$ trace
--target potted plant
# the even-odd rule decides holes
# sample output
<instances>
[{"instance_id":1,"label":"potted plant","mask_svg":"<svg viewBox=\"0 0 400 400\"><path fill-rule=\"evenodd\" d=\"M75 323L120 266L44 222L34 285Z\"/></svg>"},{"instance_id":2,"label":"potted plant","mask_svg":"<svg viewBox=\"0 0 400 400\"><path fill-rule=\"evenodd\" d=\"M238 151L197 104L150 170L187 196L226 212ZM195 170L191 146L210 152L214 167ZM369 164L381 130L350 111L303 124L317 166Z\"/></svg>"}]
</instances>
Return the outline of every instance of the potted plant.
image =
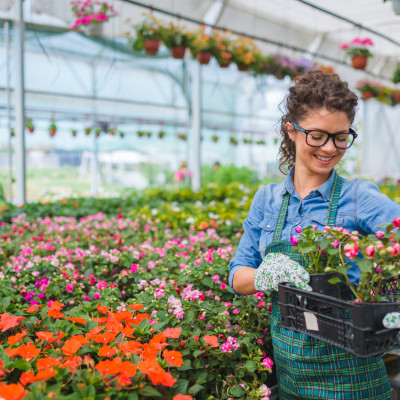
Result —
<instances>
[{"instance_id":1,"label":"potted plant","mask_svg":"<svg viewBox=\"0 0 400 400\"><path fill-rule=\"evenodd\" d=\"M55 122L51 122L48 128L50 135L51 136L53 137L56 133L57 129L57 124L56 126Z\"/></svg>"},{"instance_id":2,"label":"potted plant","mask_svg":"<svg viewBox=\"0 0 400 400\"><path fill-rule=\"evenodd\" d=\"M197 59L200 64L204 65L209 63L211 58L214 47L214 38L205 33L205 27L203 27L199 30L194 31L189 34L189 48L193 56Z\"/></svg>"},{"instance_id":3,"label":"potted plant","mask_svg":"<svg viewBox=\"0 0 400 400\"><path fill-rule=\"evenodd\" d=\"M159 45L164 33L164 27L161 20L157 19L154 15L149 15L139 24L135 25L136 34L137 36L136 40L132 43L134 50L140 51L144 48L146 54L151 55L156 55L159 50Z\"/></svg>"},{"instance_id":4,"label":"potted plant","mask_svg":"<svg viewBox=\"0 0 400 400\"><path fill-rule=\"evenodd\" d=\"M28 119L26 122L26 127L30 133L33 133L35 128L33 123L31 119Z\"/></svg>"},{"instance_id":5,"label":"potted plant","mask_svg":"<svg viewBox=\"0 0 400 400\"><path fill-rule=\"evenodd\" d=\"M176 59L183 59L185 54L186 49L188 45L189 39L189 35L185 28L170 21L163 30L162 41L167 48L170 49L172 57Z\"/></svg>"},{"instance_id":6,"label":"potted plant","mask_svg":"<svg viewBox=\"0 0 400 400\"><path fill-rule=\"evenodd\" d=\"M398 62L396 66L396 68L394 72L392 80L394 84L400 83L400 62Z\"/></svg>"},{"instance_id":7,"label":"potted plant","mask_svg":"<svg viewBox=\"0 0 400 400\"><path fill-rule=\"evenodd\" d=\"M10 128L10 135L11 137L15 137L15 128Z\"/></svg>"},{"instance_id":8,"label":"potted plant","mask_svg":"<svg viewBox=\"0 0 400 400\"><path fill-rule=\"evenodd\" d=\"M122 139L124 137L124 133L121 131L119 131L119 134Z\"/></svg>"},{"instance_id":9,"label":"potted plant","mask_svg":"<svg viewBox=\"0 0 400 400\"><path fill-rule=\"evenodd\" d=\"M95 36L101 35L102 31L102 24L118 14L118 13L108 1L92 0L80 1L82 0L71 0L71 8L73 13L76 18L71 29L79 31L85 30L89 33ZM86 29L93 27L95 29Z\"/></svg>"},{"instance_id":10,"label":"potted plant","mask_svg":"<svg viewBox=\"0 0 400 400\"><path fill-rule=\"evenodd\" d=\"M115 135L116 131L116 128L115 127L111 127L107 129L107 131L110 135L114 136L112 135Z\"/></svg>"},{"instance_id":11,"label":"potted plant","mask_svg":"<svg viewBox=\"0 0 400 400\"><path fill-rule=\"evenodd\" d=\"M158 136L161 140L165 135L165 131L159 131L158 134Z\"/></svg>"},{"instance_id":12,"label":"potted plant","mask_svg":"<svg viewBox=\"0 0 400 400\"><path fill-rule=\"evenodd\" d=\"M178 138L181 140L186 141L187 139L187 135L184 133L178 133Z\"/></svg>"},{"instance_id":13,"label":"potted plant","mask_svg":"<svg viewBox=\"0 0 400 400\"><path fill-rule=\"evenodd\" d=\"M368 47L374 46L372 40L369 38L362 39L357 37L348 43L341 43L340 48L346 51L346 56L350 56L352 60L352 65L354 69L359 69L364 70L367 64L368 58L373 56Z\"/></svg>"},{"instance_id":14,"label":"potted plant","mask_svg":"<svg viewBox=\"0 0 400 400\"><path fill-rule=\"evenodd\" d=\"M373 97L378 97L378 96L382 90L382 85L379 83L370 81L366 79L358 82L357 82L355 86L357 90L361 92L363 100L367 100Z\"/></svg>"},{"instance_id":15,"label":"potted plant","mask_svg":"<svg viewBox=\"0 0 400 400\"><path fill-rule=\"evenodd\" d=\"M137 130L137 135L140 139L143 135L144 137L145 132L140 130L138 132Z\"/></svg>"},{"instance_id":16,"label":"potted plant","mask_svg":"<svg viewBox=\"0 0 400 400\"><path fill-rule=\"evenodd\" d=\"M214 30L214 37L215 45L213 49L213 55L216 60L221 68L227 68L231 64L232 60L233 45L233 41L230 37L228 31L227 35L221 35L218 30Z\"/></svg>"},{"instance_id":17,"label":"potted plant","mask_svg":"<svg viewBox=\"0 0 400 400\"><path fill-rule=\"evenodd\" d=\"M395 105L400 104L400 90L398 89L393 89L390 94L392 98L393 102L392 100L393 105Z\"/></svg>"},{"instance_id":18,"label":"potted plant","mask_svg":"<svg viewBox=\"0 0 400 400\"><path fill-rule=\"evenodd\" d=\"M211 139L214 143L218 142L219 138L217 135L213 135L212 134Z\"/></svg>"},{"instance_id":19,"label":"potted plant","mask_svg":"<svg viewBox=\"0 0 400 400\"><path fill-rule=\"evenodd\" d=\"M91 133L92 127L85 127L84 131L86 135L89 135Z\"/></svg>"},{"instance_id":20,"label":"potted plant","mask_svg":"<svg viewBox=\"0 0 400 400\"><path fill-rule=\"evenodd\" d=\"M236 64L239 71L247 71L253 63L255 63L257 60L256 54L261 55L261 53L259 49L255 43L253 39L251 39L244 37L240 36L233 42L233 47L232 54L233 60Z\"/></svg>"},{"instance_id":21,"label":"potted plant","mask_svg":"<svg viewBox=\"0 0 400 400\"><path fill-rule=\"evenodd\" d=\"M96 137L99 137L101 133L102 129L100 128L95 128L95 133Z\"/></svg>"},{"instance_id":22,"label":"potted plant","mask_svg":"<svg viewBox=\"0 0 400 400\"><path fill-rule=\"evenodd\" d=\"M71 129L72 136L74 136L74 138L77 134L77 130L75 129Z\"/></svg>"},{"instance_id":23,"label":"potted plant","mask_svg":"<svg viewBox=\"0 0 400 400\"><path fill-rule=\"evenodd\" d=\"M230 137L229 142L230 140L230 144L235 145L235 146L238 145L238 142L236 138L232 137Z\"/></svg>"}]
</instances>

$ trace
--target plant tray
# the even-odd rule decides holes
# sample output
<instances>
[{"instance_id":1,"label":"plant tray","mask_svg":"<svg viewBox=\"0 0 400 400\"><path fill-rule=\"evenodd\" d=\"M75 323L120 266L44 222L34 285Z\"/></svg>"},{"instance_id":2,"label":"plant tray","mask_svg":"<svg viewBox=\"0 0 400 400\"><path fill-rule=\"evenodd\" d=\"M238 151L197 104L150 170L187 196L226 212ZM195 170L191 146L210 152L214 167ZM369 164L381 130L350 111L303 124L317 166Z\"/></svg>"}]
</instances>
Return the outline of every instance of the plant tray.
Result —
<instances>
[{"instance_id":1,"label":"plant tray","mask_svg":"<svg viewBox=\"0 0 400 400\"><path fill-rule=\"evenodd\" d=\"M382 320L385 315L390 312L400 311L400 285L395 281L388 283L385 289L380 294L388 301L377 303L355 303L338 298L318 293L304 291L288 283L279 284L279 301L281 317L281 325L285 328L308 334L308 335L344 349L348 352L363 358L376 356L400 347L399 331L394 329L387 329L383 327Z\"/></svg>"}]
</instances>

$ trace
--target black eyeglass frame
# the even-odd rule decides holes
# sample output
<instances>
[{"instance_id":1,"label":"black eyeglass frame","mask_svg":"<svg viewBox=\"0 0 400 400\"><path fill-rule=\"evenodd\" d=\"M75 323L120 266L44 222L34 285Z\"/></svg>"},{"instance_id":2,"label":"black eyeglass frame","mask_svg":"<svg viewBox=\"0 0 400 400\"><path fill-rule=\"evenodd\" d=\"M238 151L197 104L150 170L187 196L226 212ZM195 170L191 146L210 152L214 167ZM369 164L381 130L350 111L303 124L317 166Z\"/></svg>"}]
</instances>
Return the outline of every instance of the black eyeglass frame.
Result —
<instances>
[{"instance_id":1,"label":"black eyeglass frame","mask_svg":"<svg viewBox=\"0 0 400 400\"><path fill-rule=\"evenodd\" d=\"M314 130L307 130L301 127L296 123L292 122L294 129L302 132L306 134L306 143L311 147L321 147L325 145L329 140L331 137L336 148L343 150L350 148L354 142L358 135L357 134L353 129L349 128L349 132L330 133L325 131L312 129ZM328 135L326 141L322 144L317 146L315 145L310 145L308 142L308 134L312 132L318 132L323 133ZM341 147L338 147L335 140L338 135L342 135L344 134L348 134L352 135L353 139L350 144L346 147L345 148Z\"/></svg>"}]
</instances>

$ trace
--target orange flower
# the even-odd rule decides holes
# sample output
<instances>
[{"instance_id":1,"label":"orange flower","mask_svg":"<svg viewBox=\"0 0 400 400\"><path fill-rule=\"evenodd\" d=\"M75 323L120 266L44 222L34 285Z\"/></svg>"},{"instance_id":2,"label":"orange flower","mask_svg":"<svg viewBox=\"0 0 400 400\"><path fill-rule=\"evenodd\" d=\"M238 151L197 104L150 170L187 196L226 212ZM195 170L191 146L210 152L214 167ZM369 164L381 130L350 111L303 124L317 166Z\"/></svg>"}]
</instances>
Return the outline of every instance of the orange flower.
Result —
<instances>
[{"instance_id":1,"label":"orange flower","mask_svg":"<svg viewBox=\"0 0 400 400\"><path fill-rule=\"evenodd\" d=\"M102 306L98 305L96 309L101 313L103 314L107 314L107 313L109 309L109 307L107 306Z\"/></svg>"},{"instance_id":2,"label":"orange flower","mask_svg":"<svg viewBox=\"0 0 400 400\"><path fill-rule=\"evenodd\" d=\"M133 315L130 311L126 310L119 312L113 314L114 318L119 322L124 321L122 320L127 320L133 317Z\"/></svg>"},{"instance_id":3,"label":"orange flower","mask_svg":"<svg viewBox=\"0 0 400 400\"><path fill-rule=\"evenodd\" d=\"M34 305L29 307L28 307L26 311L28 313L33 313L37 311L39 309L43 307L40 305Z\"/></svg>"},{"instance_id":4,"label":"orange flower","mask_svg":"<svg viewBox=\"0 0 400 400\"><path fill-rule=\"evenodd\" d=\"M217 347L219 346L218 339L215 335L207 335L202 338L202 339L212 347Z\"/></svg>"},{"instance_id":5,"label":"orange flower","mask_svg":"<svg viewBox=\"0 0 400 400\"><path fill-rule=\"evenodd\" d=\"M134 305L129 305L128 308L135 309L133 310L137 311L144 307L144 305L140 304L132 304Z\"/></svg>"},{"instance_id":6,"label":"orange flower","mask_svg":"<svg viewBox=\"0 0 400 400\"><path fill-rule=\"evenodd\" d=\"M123 325L119 322L117 320L109 319L106 324L105 327L106 331L111 333L113 332L118 333L122 331L123 329Z\"/></svg>"},{"instance_id":7,"label":"orange flower","mask_svg":"<svg viewBox=\"0 0 400 400\"><path fill-rule=\"evenodd\" d=\"M34 372L35 371L31 370L27 372L23 372L20 377L20 380L23 385L25 385L34 382Z\"/></svg>"},{"instance_id":8,"label":"orange flower","mask_svg":"<svg viewBox=\"0 0 400 400\"><path fill-rule=\"evenodd\" d=\"M118 383L122 386L128 386L132 384L132 382L129 378L129 377L123 375L119 375L117 378Z\"/></svg>"},{"instance_id":9,"label":"orange flower","mask_svg":"<svg viewBox=\"0 0 400 400\"><path fill-rule=\"evenodd\" d=\"M33 371L23 372L21 375L20 380L23 385L36 382L42 380L46 380L51 378L56 375L57 371L51 368L50 369L42 370L38 372L36 376L35 376Z\"/></svg>"},{"instance_id":10,"label":"orange flower","mask_svg":"<svg viewBox=\"0 0 400 400\"><path fill-rule=\"evenodd\" d=\"M61 312L53 308L49 308L47 314L48 312L48 316L53 317L57 319L64 317L64 314Z\"/></svg>"},{"instance_id":11,"label":"orange flower","mask_svg":"<svg viewBox=\"0 0 400 400\"><path fill-rule=\"evenodd\" d=\"M7 330L19 325L19 322L26 318L25 317L21 317L13 316L7 313L3 313L5 314L1 314L0 324L1 332L3 332L7 331Z\"/></svg>"},{"instance_id":12,"label":"orange flower","mask_svg":"<svg viewBox=\"0 0 400 400\"><path fill-rule=\"evenodd\" d=\"M166 342L165 344L166 339L165 335L163 333L159 333L159 334L154 335L152 339L148 343L160 350L167 346Z\"/></svg>"},{"instance_id":13,"label":"orange flower","mask_svg":"<svg viewBox=\"0 0 400 400\"><path fill-rule=\"evenodd\" d=\"M53 336L53 332L44 331L40 331L36 333L37 337L41 340L49 342L52 338Z\"/></svg>"},{"instance_id":14,"label":"orange flower","mask_svg":"<svg viewBox=\"0 0 400 400\"><path fill-rule=\"evenodd\" d=\"M136 341L126 341L128 342L120 343L118 346L125 356L131 353L136 354L142 354L143 350L143 346L140 342Z\"/></svg>"},{"instance_id":15,"label":"orange flower","mask_svg":"<svg viewBox=\"0 0 400 400\"><path fill-rule=\"evenodd\" d=\"M128 322L135 325L139 325L142 320L146 319L150 320L151 319L150 316L146 313L141 313L137 315L136 316L136 317L128 321L125 322L128 323Z\"/></svg>"},{"instance_id":16,"label":"orange flower","mask_svg":"<svg viewBox=\"0 0 400 400\"><path fill-rule=\"evenodd\" d=\"M58 341L63 338L65 337L65 333L61 332L59 335L54 338L50 339L48 339L48 343L50 343L50 344L56 341Z\"/></svg>"},{"instance_id":17,"label":"orange flower","mask_svg":"<svg viewBox=\"0 0 400 400\"><path fill-rule=\"evenodd\" d=\"M128 377L131 377L135 375L137 371L137 369L136 365L133 364L128 361L126 361L121 364L121 368L120 371L121 375Z\"/></svg>"},{"instance_id":18,"label":"orange flower","mask_svg":"<svg viewBox=\"0 0 400 400\"><path fill-rule=\"evenodd\" d=\"M135 328L127 327L125 328L123 328L121 332L124 336L130 338L134 337L133 334L135 330Z\"/></svg>"},{"instance_id":19,"label":"orange flower","mask_svg":"<svg viewBox=\"0 0 400 400\"><path fill-rule=\"evenodd\" d=\"M198 229L205 229L209 227L209 224L207 222L203 221L199 224Z\"/></svg>"},{"instance_id":20,"label":"orange flower","mask_svg":"<svg viewBox=\"0 0 400 400\"><path fill-rule=\"evenodd\" d=\"M65 305L61 303L56 300L52 302L50 308L60 311L58 310L62 310L60 309L66 306Z\"/></svg>"},{"instance_id":21,"label":"orange flower","mask_svg":"<svg viewBox=\"0 0 400 400\"><path fill-rule=\"evenodd\" d=\"M79 350L82 345L81 345L80 341L79 341L75 339L70 339L68 340L67 340L62 348L63 354L71 356Z\"/></svg>"},{"instance_id":22,"label":"orange flower","mask_svg":"<svg viewBox=\"0 0 400 400\"><path fill-rule=\"evenodd\" d=\"M180 334L181 334L182 328L166 328L163 333L166 337L173 338L179 338Z\"/></svg>"},{"instance_id":23,"label":"orange flower","mask_svg":"<svg viewBox=\"0 0 400 400\"><path fill-rule=\"evenodd\" d=\"M117 375L120 371L120 363L117 362L119 361L113 360L107 360L105 361L101 361L96 365L96 369L99 371L102 376L109 375Z\"/></svg>"},{"instance_id":24,"label":"orange flower","mask_svg":"<svg viewBox=\"0 0 400 400\"><path fill-rule=\"evenodd\" d=\"M173 400L193 400L192 396L188 395L187 395L178 394L173 397Z\"/></svg>"},{"instance_id":25,"label":"orange flower","mask_svg":"<svg viewBox=\"0 0 400 400\"><path fill-rule=\"evenodd\" d=\"M10 358L13 358L19 355L19 347L14 349L12 348L6 348L5 350L7 354Z\"/></svg>"},{"instance_id":26,"label":"orange flower","mask_svg":"<svg viewBox=\"0 0 400 400\"><path fill-rule=\"evenodd\" d=\"M74 356L67 358L60 366L59 364L59 368L69 368L70 371L73 371L77 369L80 365L82 361L82 358L79 356Z\"/></svg>"},{"instance_id":27,"label":"orange flower","mask_svg":"<svg viewBox=\"0 0 400 400\"><path fill-rule=\"evenodd\" d=\"M40 354L40 350L33 345L32 343L28 343L27 345L22 344L19 348L19 356L20 354L22 358L27 359L33 358L38 356Z\"/></svg>"},{"instance_id":28,"label":"orange flower","mask_svg":"<svg viewBox=\"0 0 400 400\"><path fill-rule=\"evenodd\" d=\"M148 344L144 344L144 349L142 353L142 358L145 360L154 360L156 359L159 348L150 343Z\"/></svg>"},{"instance_id":29,"label":"orange flower","mask_svg":"<svg viewBox=\"0 0 400 400\"><path fill-rule=\"evenodd\" d=\"M0 382L0 398L2 398L6 400L22 400L25 396L27 394L28 390L24 389L22 385L20 383L16 384L11 384L7 385L2 382Z\"/></svg>"},{"instance_id":30,"label":"orange flower","mask_svg":"<svg viewBox=\"0 0 400 400\"><path fill-rule=\"evenodd\" d=\"M168 362L170 364L176 367L178 367L182 366L184 362L183 363L182 354L178 351L173 351L175 350L168 351L170 350L164 350L163 355L163 356Z\"/></svg>"},{"instance_id":31,"label":"orange flower","mask_svg":"<svg viewBox=\"0 0 400 400\"><path fill-rule=\"evenodd\" d=\"M9 337L7 341L9 343L7 344L13 345L17 343L18 342L20 342L23 337L26 336L26 332L21 332L23 333L17 333L16 335L12 336Z\"/></svg>"},{"instance_id":32,"label":"orange flower","mask_svg":"<svg viewBox=\"0 0 400 400\"><path fill-rule=\"evenodd\" d=\"M110 357L114 355L117 351L115 348L110 348L108 345L104 344L99 350L99 356L104 357Z\"/></svg>"},{"instance_id":33,"label":"orange flower","mask_svg":"<svg viewBox=\"0 0 400 400\"><path fill-rule=\"evenodd\" d=\"M97 335L92 337L93 340L97 343L103 343L105 344L114 341L116 335L117 334L105 332L107 333Z\"/></svg>"},{"instance_id":34,"label":"orange flower","mask_svg":"<svg viewBox=\"0 0 400 400\"><path fill-rule=\"evenodd\" d=\"M46 358L38 359L37 362L37 366L38 370L47 369L58 365L59 363L59 361L51 357L44 357Z\"/></svg>"},{"instance_id":35,"label":"orange flower","mask_svg":"<svg viewBox=\"0 0 400 400\"><path fill-rule=\"evenodd\" d=\"M85 336L90 339L91 339L96 336L98 335L98 333L104 329L104 327L96 326L98 327L94 327L90 332L86 333L86 335Z\"/></svg>"},{"instance_id":36,"label":"orange flower","mask_svg":"<svg viewBox=\"0 0 400 400\"><path fill-rule=\"evenodd\" d=\"M86 323L86 320L84 318L72 317L65 317L66 319L77 323L84 324Z\"/></svg>"},{"instance_id":37,"label":"orange flower","mask_svg":"<svg viewBox=\"0 0 400 400\"><path fill-rule=\"evenodd\" d=\"M165 372L161 367L156 360L146 360L144 361L140 361L137 365L138 369L144 374L147 375L154 385L160 384L164 378L164 374Z\"/></svg>"},{"instance_id":38,"label":"orange flower","mask_svg":"<svg viewBox=\"0 0 400 400\"><path fill-rule=\"evenodd\" d=\"M71 336L70 340L75 340L79 342L82 346L85 345L90 344L90 341L82 335L75 335Z\"/></svg>"}]
</instances>

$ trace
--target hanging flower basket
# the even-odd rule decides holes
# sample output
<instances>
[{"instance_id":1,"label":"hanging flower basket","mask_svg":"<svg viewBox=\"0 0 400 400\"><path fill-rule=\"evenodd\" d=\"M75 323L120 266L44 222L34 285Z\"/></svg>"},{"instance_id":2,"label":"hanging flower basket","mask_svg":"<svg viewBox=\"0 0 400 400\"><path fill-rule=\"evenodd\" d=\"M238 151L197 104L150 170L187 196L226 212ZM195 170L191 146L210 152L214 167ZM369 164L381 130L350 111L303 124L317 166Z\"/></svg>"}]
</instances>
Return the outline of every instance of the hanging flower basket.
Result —
<instances>
[{"instance_id":1,"label":"hanging flower basket","mask_svg":"<svg viewBox=\"0 0 400 400\"><path fill-rule=\"evenodd\" d=\"M232 61L231 59L226 59L228 60L222 60L218 62L218 63L221 69L222 68L226 68L230 66L228 65L230 65Z\"/></svg>"},{"instance_id":2,"label":"hanging flower basket","mask_svg":"<svg viewBox=\"0 0 400 400\"><path fill-rule=\"evenodd\" d=\"M218 142L219 138L217 135L213 135L211 138L211 139L214 143Z\"/></svg>"},{"instance_id":3,"label":"hanging flower basket","mask_svg":"<svg viewBox=\"0 0 400 400\"><path fill-rule=\"evenodd\" d=\"M30 133L33 133L34 132L34 128L35 128L33 123L32 120L28 119L26 123L26 127Z\"/></svg>"},{"instance_id":4,"label":"hanging flower basket","mask_svg":"<svg viewBox=\"0 0 400 400\"><path fill-rule=\"evenodd\" d=\"M238 70L244 72L244 71L248 71L250 67L248 64L237 64L237 66Z\"/></svg>"},{"instance_id":5,"label":"hanging flower basket","mask_svg":"<svg viewBox=\"0 0 400 400\"><path fill-rule=\"evenodd\" d=\"M49 133L52 138L56 133L57 129L57 127L55 123L51 123L49 126Z\"/></svg>"},{"instance_id":6,"label":"hanging flower basket","mask_svg":"<svg viewBox=\"0 0 400 400\"><path fill-rule=\"evenodd\" d=\"M159 131L158 133L158 137L161 139L165 136L165 132L163 131Z\"/></svg>"},{"instance_id":7,"label":"hanging flower basket","mask_svg":"<svg viewBox=\"0 0 400 400\"><path fill-rule=\"evenodd\" d=\"M91 132L92 128L90 127L86 127L85 130L84 129L86 135L89 135Z\"/></svg>"},{"instance_id":8,"label":"hanging flower basket","mask_svg":"<svg viewBox=\"0 0 400 400\"><path fill-rule=\"evenodd\" d=\"M77 130L75 129L73 129L71 130L72 136L76 137L77 133Z\"/></svg>"},{"instance_id":9,"label":"hanging flower basket","mask_svg":"<svg viewBox=\"0 0 400 400\"><path fill-rule=\"evenodd\" d=\"M156 39L145 39L144 43L144 47L146 54L151 55L155 55L158 53L160 42L160 40Z\"/></svg>"},{"instance_id":10,"label":"hanging flower basket","mask_svg":"<svg viewBox=\"0 0 400 400\"><path fill-rule=\"evenodd\" d=\"M196 54L196 58L200 64L205 65L209 63L211 58L212 54L211 52L200 52Z\"/></svg>"},{"instance_id":11,"label":"hanging flower basket","mask_svg":"<svg viewBox=\"0 0 400 400\"><path fill-rule=\"evenodd\" d=\"M184 46L180 45L181 46L177 46L171 47L171 54L173 58L178 59L183 59L185 55L186 48Z\"/></svg>"},{"instance_id":12,"label":"hanging flower basket","mask_svg":"<svg viewBox=\"0 0 400 400\"><path fill-rule=\"evenodd\" d=\"M366 67L368 59L368 57L364 55L360 55L352 57L352 65L354 69L364 70Z\"/></svg>"},{"instance_id":13,"label":"hanging flower basket","mask_svg":"<svg viewBox=\"0 0 400 400\"><path fill-rule=\"evenodd\" d=\"M95 133L96 137L99 137L101 133L101 129L100 128L96 128L98 129L95 129Z\"/></svg>"},{"instance_id":14,"label":"hanging flower basket","mask_svg":"<svg viewBox=\"0 0 400 400\"><path fill-rule=\"evenodd\" d=\"M373 97L373 95L374 95L372 91L366 91L362 93L362 98L363 100L367 100Z\"/></svg>"}]
</instances>

